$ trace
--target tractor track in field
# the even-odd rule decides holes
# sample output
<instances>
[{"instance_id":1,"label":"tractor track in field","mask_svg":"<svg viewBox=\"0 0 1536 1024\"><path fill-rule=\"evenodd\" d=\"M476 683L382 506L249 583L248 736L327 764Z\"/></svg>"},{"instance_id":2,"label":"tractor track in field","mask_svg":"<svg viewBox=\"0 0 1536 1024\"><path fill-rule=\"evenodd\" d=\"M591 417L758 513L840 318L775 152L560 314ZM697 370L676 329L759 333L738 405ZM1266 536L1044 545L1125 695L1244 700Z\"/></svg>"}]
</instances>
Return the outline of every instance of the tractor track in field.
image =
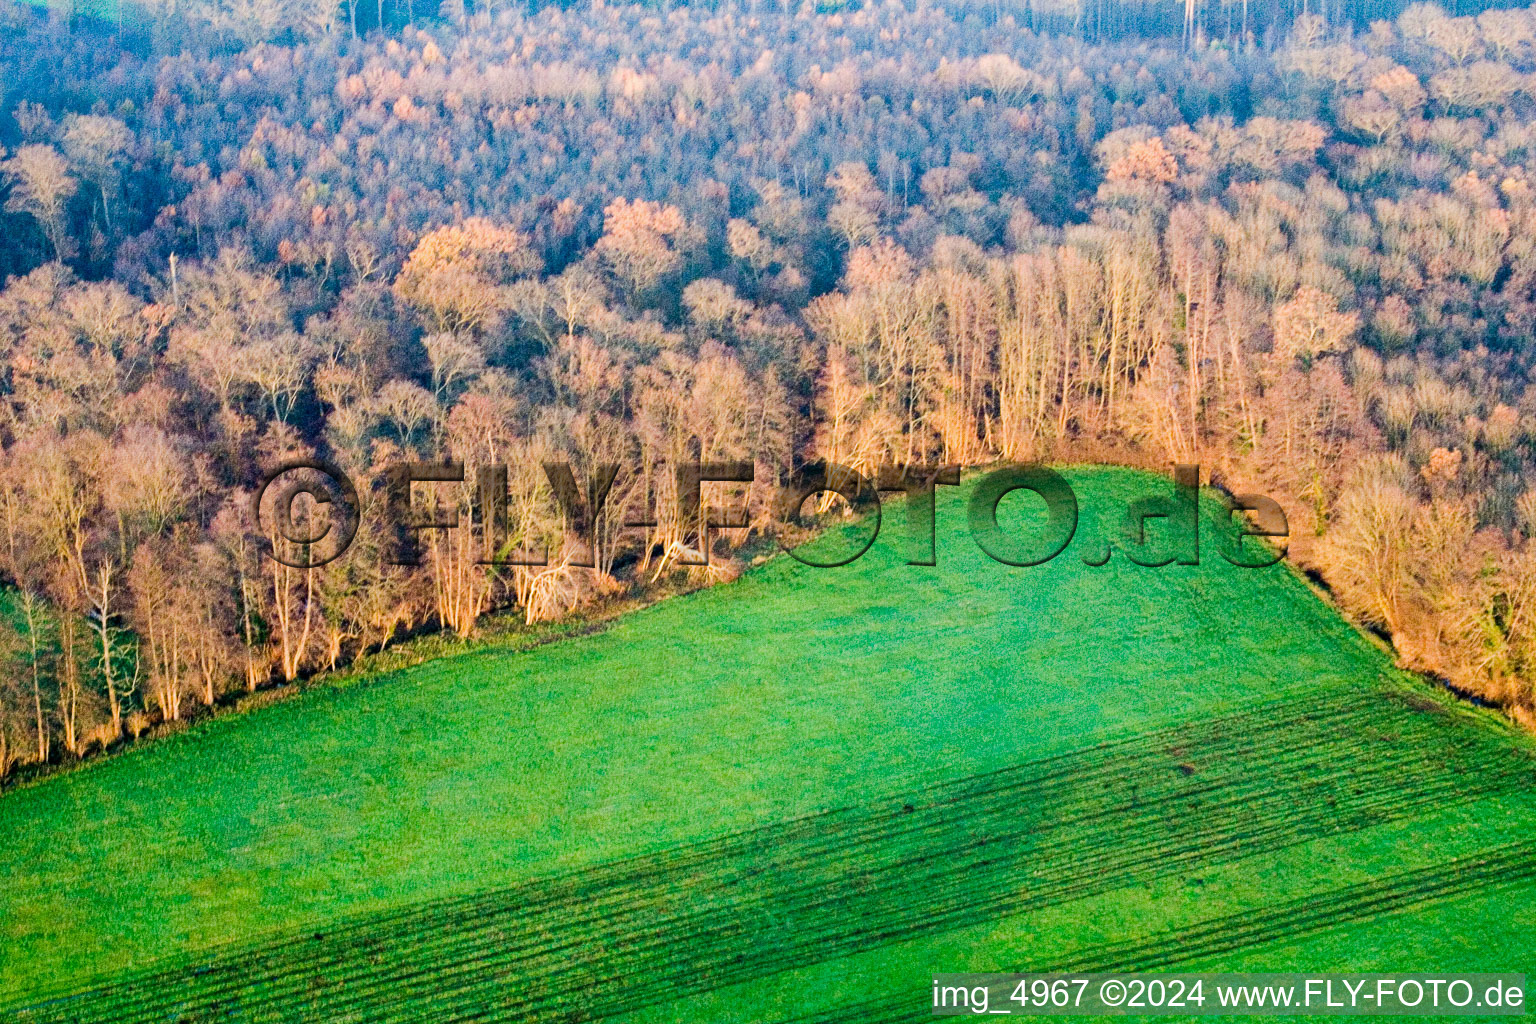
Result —
<instances>
[{"instance_id":1,"label":"tractor track in field","mask_svg":"<svg viewBox=\"0 0 1536 1024\"><path fill-rule=\"evenodd\" d=\"M1017 972L1070 974L1155 971L1185 966L1192 962L1285 938L1306 936L1420 907L1450 901L1473 892L1484 892L1536 880L1536 840L1501 845L1473 856L1333 889L1307 897L1200 920L1160 934L1084 948L1062 963L1019 966ZM876 997L785 1019L776 1024L887 1024L933 1020L927 978L903 997Z\"/></svg>"},{"instance_id":2,"label":"tractor track in field","mask_svg":"<svg viewBox=\"0 0 1536 1024\"><path fill-rule=\"evenodd\" d=\"M288 935L217 949L119 981L15 1010L18 1022L282 1021L418 1021L579 1020L623 1012L938 931L948 930L1394 820L1536 782L1532 760L1437 710L1360 694L1278 701L916 791L904 797L802 817L489 892L436 900Z\"/></svg>"}]
</instances>

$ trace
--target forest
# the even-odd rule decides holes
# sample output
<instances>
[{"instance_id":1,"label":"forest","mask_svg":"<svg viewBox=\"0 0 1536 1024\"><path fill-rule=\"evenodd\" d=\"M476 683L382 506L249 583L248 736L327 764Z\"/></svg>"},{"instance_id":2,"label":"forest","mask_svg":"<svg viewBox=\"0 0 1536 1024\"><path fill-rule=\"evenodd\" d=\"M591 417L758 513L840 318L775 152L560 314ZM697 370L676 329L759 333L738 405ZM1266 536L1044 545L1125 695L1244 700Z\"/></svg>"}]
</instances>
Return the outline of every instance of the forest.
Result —
<instances>
[{"instance_id":1,"label":"forest","mask_svg":"<svg viewBox=\"0 0 1536 1024\"><path fill-rule=\"evenodd\" d=\"M891 2L789 9L725 0L702 6L388 9L225 1L222 5L148 10L128 25L69 11L0 7L0 65L5 67L0 353L0 774L70 761L200 717L240 696L332 669L424 630L470 636L492 611L543 622L683 577L705 584L740 571L740 547L765 532L777 484L812 459L851 467L1032 462L1200 463L1208 484L1278 499L1291 520L1290 555L1412 666L1536 725L1536 390L1526 386L1536 345L1536 9L1457 13L1422 3L1381 12L1186 7L1184 23L1138 31L1134 10ZM390 563L384 469L403 460L467 464L466 483L432 492L471 518L476 466L509 466L506 549L546 548L547 564L486 566L473 529L428 532L419 566ZM250 499L266 468L290 458L324 458L347 470L362 494L361 529L346 557L310 570L273 561ZM679 516L668 469L692 460L752 463L747 528L711 531L711 565L698 567L699 523ZM589 552L554 497L542 463L621 466Z\"/></svg>"}]
</instances>

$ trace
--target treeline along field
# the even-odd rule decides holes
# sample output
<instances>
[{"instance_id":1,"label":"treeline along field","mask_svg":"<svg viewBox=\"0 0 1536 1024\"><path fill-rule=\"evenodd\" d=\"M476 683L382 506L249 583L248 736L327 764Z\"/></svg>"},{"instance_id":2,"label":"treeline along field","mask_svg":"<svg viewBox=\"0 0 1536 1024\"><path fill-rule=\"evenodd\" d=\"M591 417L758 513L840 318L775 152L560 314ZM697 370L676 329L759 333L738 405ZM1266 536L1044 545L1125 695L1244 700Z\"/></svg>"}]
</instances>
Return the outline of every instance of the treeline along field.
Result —
<instances>
[{"instance_id":1,"label":"treeline along field","mask_svg":"<svg viewBox=\"0 0 1536 1024\"><path fill-rule=\"evenodd\" d=\"M738 573L735 545L759 539L775 487L812 459L871 467L1042 460L1201 464L1223 486L1273 495L1290 513L1297 564L1321 573L1349 613L1389 635L1403 665L1434 672L1529 724L1536 709L1536 396L1528 387L1536 329L1535 16L1525 7L1458 15L1417 3L1386 22L1301 14L1262 38L1086 39L1028 26L1031 7L881 4L840 11L723 4L658 11L638 6L479 10L356 38L335 29L145 43L56 23L18 6L1 10L0 186L0 574L22 614L0 618L0 774L42 771L179 727L246 694L332 670L424 630L472 636L490 611L544 623L690 575L696 584ZM434 535L420 567L389 565L379 509L388 465L442 460L509 465L511 543L552 552L547 565L489 569L470 531ZM247 510L266 467L315 456L343 467L364 495L362 543L324 571L290 571L263 558L264 529ZM713 573L681 565L701 542L670 491L671 468L690 460L753 463L748 530L717 534ZM595 568L584 568L539 464L621 465ZM441 502L471 516L474 469Z\"/></svg>"},{"instance_id":2,"label":"treeline along field","mask_svg":"<svg viewBox=\"0 0 1536 1024\"><path fill-rule=\"evenodd\" d=\"M1346 969L1526 969L1536 921L1536 762L1527 736L1393 668L1385 652L1338 617L1286 566L1241 570L1208 553L1199 566L1084 565L1084 553L1114 532L1125 505L1168 481L1117 469L1070 470L1084 527L1063 556L1030 570L1005 567L981 554L962 527L970 483L940 492L937 567L911 566L901 517L890 516L872 551L843 570L814 570L783 556L731 582L624 617L605 632L510 656L490 649L309 693L29 785L0 799L0 941L7 953L0 1005L20 1021L301 1020L725 1020L925 1018L931 969L1243 966ZM1001 517L1014 530L1030 522L1026 502L1006 499Z\"/></svg>"}]
</instances>

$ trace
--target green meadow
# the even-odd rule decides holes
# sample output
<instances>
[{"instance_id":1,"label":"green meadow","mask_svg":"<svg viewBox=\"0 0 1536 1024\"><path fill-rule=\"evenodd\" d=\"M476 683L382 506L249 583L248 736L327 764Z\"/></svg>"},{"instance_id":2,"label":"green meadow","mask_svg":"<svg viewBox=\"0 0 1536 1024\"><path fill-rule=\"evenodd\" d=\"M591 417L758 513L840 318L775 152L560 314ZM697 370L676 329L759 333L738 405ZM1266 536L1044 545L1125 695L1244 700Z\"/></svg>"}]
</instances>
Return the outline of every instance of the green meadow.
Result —
<instances>
[{"instance_id":1,"label":"green meadow","mask_svg":"<svg viewBox=\"0 0 1536 1024\"><path fill-rule=\"evenodd\" d=\"M1017 569L987 559L966 530L966 486L939 493L936 566L914 566L900 504L889 501L879 541L851 566L817 570L780 555L728 584L658 603L593 634L516 652L491 646L394 672L319 686L294 699L203 725L0 796L0 1015L17 1022L610 1020L715 1022L926 1019L933 972L1030 970L1536 971L1536 745L1500 720L1395 669L1382 647L1347 624L1287 567L1236 569L1205 542L1199 566L1087 565L1130 499L1168 490L1167 481L1120 469L1069 471L1082 510L1077 539L1049 564ZM1032 512L1019 496L1004 499L1003 526L1020 529Z\"/></svg>"}]
</instances>

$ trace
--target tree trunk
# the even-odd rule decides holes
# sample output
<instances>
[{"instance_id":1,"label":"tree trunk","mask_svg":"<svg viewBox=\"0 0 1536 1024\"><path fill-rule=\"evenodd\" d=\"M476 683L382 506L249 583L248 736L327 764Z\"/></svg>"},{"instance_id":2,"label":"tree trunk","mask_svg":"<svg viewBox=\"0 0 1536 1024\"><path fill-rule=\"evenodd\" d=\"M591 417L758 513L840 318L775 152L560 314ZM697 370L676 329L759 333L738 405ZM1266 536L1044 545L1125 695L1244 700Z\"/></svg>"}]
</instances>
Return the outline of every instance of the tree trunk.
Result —
<instances>
[{"instance_id":1,"label":"tree trunk","mask_svg":"<svg viewBox=\"0 0 1536 1024\"><path fill-rule=\"evenodd\" d=\"M27 624L30 646L30 657L34 702L35 722L38 757L39 763L46 763L49 755L49 736L44 719L42 706L40 681L39 646L37 637L36 608L36 599L30 591L23 591L21 600Z\"/></svg>"},{"instance_id":2,"label":"tree trunk","mask_svg":"<svg viewBox=\"0 0 1536 1024\"><path fill-rule=\"evenodd\" d=\"M98 615L97 627L102 659L102 671L107 688L114 739L122 735L122 710L112 664L112 649L109 623L112 568L110 560L105 560L98 567L97 579L98 590L93 599Z\"/></svg>"}]
</instances>

